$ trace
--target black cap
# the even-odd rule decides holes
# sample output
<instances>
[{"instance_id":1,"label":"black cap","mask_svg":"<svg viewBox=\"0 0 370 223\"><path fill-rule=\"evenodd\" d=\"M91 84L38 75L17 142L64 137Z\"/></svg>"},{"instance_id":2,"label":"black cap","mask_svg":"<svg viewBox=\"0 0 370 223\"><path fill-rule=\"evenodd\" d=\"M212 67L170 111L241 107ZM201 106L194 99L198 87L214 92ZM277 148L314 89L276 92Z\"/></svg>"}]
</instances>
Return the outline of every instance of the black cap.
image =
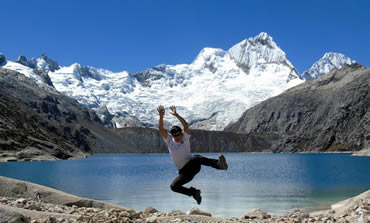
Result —
<instances>
[{"instance_id":1,"label":"black cap","mask_svg":"<svg viewBox=\"0 0 370 223\"><path fill-rule=\"evenodd\" d=\"M171 127L170 131L171 135L175 135L174 134L182 132L182 131L181 127L177 126L172 126L174 127Z\"/></svg>"}]
</instances>

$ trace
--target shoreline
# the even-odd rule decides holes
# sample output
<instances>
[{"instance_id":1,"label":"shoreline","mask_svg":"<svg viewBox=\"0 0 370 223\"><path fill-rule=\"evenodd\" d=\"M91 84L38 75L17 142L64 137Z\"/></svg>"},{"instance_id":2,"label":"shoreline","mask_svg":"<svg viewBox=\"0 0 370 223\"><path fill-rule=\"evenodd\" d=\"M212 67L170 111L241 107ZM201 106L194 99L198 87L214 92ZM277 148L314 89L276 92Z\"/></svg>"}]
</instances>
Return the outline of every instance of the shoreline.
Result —
<instances>
[{"instance_id":1,"label":"shoreline","mask_svg":"<svg viewBox=\"0 0 370 223\"><path fill-rule=\"evenodd\" d=\"M261 152L224 152L224 154L229 154L227 153L236 154L348 154L354 156L370 156L370 149L365 149L367 150L355 151L341 151L319 152L307 152L303 151L303 152L281 153L277 153L265 151ZM54 157L50 156L44 156L46 155L41 156L29 157L26 159L18 159L14 156L8 156L0 153L0 163L13 162L27 162L50 161L59 161L64 159L58 159ZM147 154L154 155L167 154L167 152L163 152L165 153L98 153L82 156L71 157L71 158L65 160L79 160L88 158L95 155L149 155ZM223 152L212 152L208 154L221 154ZM209 153L205 152L205 155ZM198 154L199 153L194 153L194 154Z\"/></svg>"},{"instance_id":2,"label":"shoreline","mask_svg":"<svg viewBox=\"0 0 370 223\"><path fill-rule=\"evenodd\" d=\"M305 213L297 209L284 215L273 215L261 210L252 210L242 216L237 216L230 218L225 218L215 217L210 213L194 208L186 213L180 210L174 210L170 212L160 212L153 207L149 207L144 210L136 210L110 203L80 197L47 187L33 183L0 176L0 223L3 217L10 216L14 218L23 218L25 222L41 223L46 222L147 222L155 223L166 222L243 222L328 222L329 219L332 222L356 222L361 221L366 222L370 221L370 190L359 195L331 205L329 209Z\"/></svg>"}]
</instances>

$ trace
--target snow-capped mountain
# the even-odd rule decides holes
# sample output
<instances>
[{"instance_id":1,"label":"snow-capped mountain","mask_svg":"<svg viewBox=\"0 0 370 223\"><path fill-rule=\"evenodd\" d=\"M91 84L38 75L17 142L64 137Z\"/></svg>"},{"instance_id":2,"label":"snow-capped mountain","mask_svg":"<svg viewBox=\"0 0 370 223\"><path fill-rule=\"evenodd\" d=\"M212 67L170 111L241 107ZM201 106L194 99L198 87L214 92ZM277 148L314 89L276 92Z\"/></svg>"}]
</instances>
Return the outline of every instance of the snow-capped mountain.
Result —
<instances>
[{"instance_id":1,"label":"snow-capped mountain","mask_svg":"<svg viewBox=\"0 0 370 223\"><path fill-rule=\"evenodd\" d=\"M35 59L27 60L27 58L23 56L20 56L17 61L19 63L34 69L41 71L46 72L46 73L50 71L53 72L56 70L60 69L61 67L58 63L49 58L46 54L42 54L41 56Z\"/></svg>"},{"instance_id":2,"label":"snow-capped mountain","mask_svg":"<svg viewBox=\"0 0 370 223\"><path fill-rule=\"evenodd\" d=\"M238 53L235 46L228 51L222 49L208 48L203 49L191 64L171 65L161 65L140 73L132 74L134 86L133 91L119 96L119 103L111 101L107 104L108 110L113 114L124 111L134 116L146 125L158 125L158 115L155 109L160 103L166 106L179 105L179 111L193 128L220 130L231 122L235 121L248 108L270 97L274 96L295 85L303 82L296 73L282 51L265 32L256 37L246 40L248 44L237 44L241 52L253 51L252 55L258 58L258 62L247 64L238 63L232 56ZM284 55L283 59L274 55ZM173 123L176 119L166 119ZM270 49L270 56L265 52Z\"/></svg>"},{"instance_id":3,"label":"snow-capped mountain","mask_svg":"<svg viewBox=\"0 0 370 223\"><path fill-rule=\"evenodd\" d=\"M271 36L266 33L262 33L255 38L246 39L242 41L234 46L228 51L230 55L237 63L241 67L248 73L252 73L258 71L265 72L265 64L271 65L275 64L276 72L280 72L281 64L284 64L283 68L288 67L290 68L293 76L298 75L293 65L289 61L286 56L285 52L282 51L273 40Z\"/></svg>"},{"instance_id":4,"label":"snow-capped mountain","mask_svg":"<svg viewBox=\"0 0 370 223\"><path fill-rule=\"evenodd\" d=\"M36 82L36 83L45 87L50 87L54 88L49 76L46 70L46 72L41 69L37 69L37 66L33 66L35 65L30 62L37 60L35 59L34 59L30 61L26 61L28 60L24 57L22 56L18 58L17 62L10 61L8 60L4 57L4 62L1 64L0 62L0 68L3 67L7 69L16 71L21 73ZM50 65L46 66L47 67Z\"/></svg>"},{"instance_id":5,"label":"snow-capped mountain","mask_svg":"<svg viewBox=\"0 0 370 223\"><path fill-rule=\"evenodd\" d=\"M352 60L344 55L339 53L338 53L328 52L330 53L325 53L325 55L318 61L313 64L311 68L303 73L302 76L304 79L309 80L314 79L322 75L327 73L336 68L336 69L340 69L341 68L345 65L349 65L353 63L356 63L356 61Z\"/></svg>"},{"instance_id":6,"label":"snow-capped mountain","mask_svg":"<svg viewBox=\"0 0 370 223\"><path fill-rule=\"evenodd\" d=\"M191 64L167 65L159 65L142 72L131 74L125 71L117 73L102 69L76 64L67 67L61 66L44 55L36 59L19 58L17 63L8 61L4 67L18 71L42 84L46 78L39 74L48 74L52 86L59 91L75 98L80 102L96 110L102 119L107 122L113 121L116 127L133 126L158 126L158 119L157 106L161 104L168 108L172 105L176 105L180 114L188 121L192 128L215 130L221 130L228 124L237 120L245 110L268 98L275 96L292 87L305 81L299 75L284 53L267 33L262 33L255 37L244 40L227 50L212 48L204 48ZM167 114L164 121L167 127L177 122L175 118Z\"/></svg>"}]
</instances>

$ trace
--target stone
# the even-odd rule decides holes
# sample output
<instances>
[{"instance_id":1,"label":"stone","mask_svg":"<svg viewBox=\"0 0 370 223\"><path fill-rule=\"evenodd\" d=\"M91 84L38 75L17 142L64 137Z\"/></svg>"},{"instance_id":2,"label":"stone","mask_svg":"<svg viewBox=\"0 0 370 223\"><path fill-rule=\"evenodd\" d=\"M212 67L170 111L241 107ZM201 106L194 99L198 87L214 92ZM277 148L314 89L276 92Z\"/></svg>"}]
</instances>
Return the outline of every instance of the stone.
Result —
<instances>
[{"instance_id":1,"label":"stone","mask_svg":"<svg viewBox=\"0 0 370 223\"><path fill-rule=\"evenodd\" d=\"M267 219L271 218L271 215L266 212L262 210L256 209L252 210L252 211L245 214L240 218L242 219Z\"/></svg>"},{"instance_id":2,"label":"stone","mask_svg":"<svg viewBox=\"0 0 370 223\"><path fill-rule=\"evenodd\" d=\"M149 223L157 223L158 221L157 222L157 217L156 216L152 216L147 218L146 217L146 222Z\"/></svg>"},{"instance_id":3,"label":"stone","mask_svg":"<svg viewBox=\"0 0 370 223\"><path fill-rule=\"evenodd\" d=\"M185 215L186 213L180 210L172 210L171 212L167 213L167 216L174 216Z\"/></svg>"},{"instance_id":4,"label":"stone","mask_svg":"<svg viewBox=\"0 0 370 223\"><path fill-rule=\"evenodd\" d=\"M140 215L143 213L139 211L137 212L133 210L131 210L129 211L130 217L131 218L135 218L133 219L138 218L140 218Z\"/></svg>"},{"instance_id":5,"label":"stone","mask_svg":"<svg viewBox=\"0 0 370 223\"><path fill-rule=\"evenodd\" d=\"M29 223L30 221L30 219L29 219L22 214L17 212L11 211L5 210L7 209L0 208L0 222L15 223Z\"/></svg>"},{"instance_id":6,"label":"stone","mask_svg":"<svg viewBox=\"0 0 370 223\"><path fill-rule=\"evenodd\" d=\"M189 211L188 215L199 215L211 217L212 215L212 214L201 210L197 208L193 208Z\"/></svg>"},{"instance_id":7,"label":"stone","mask_svg":"<svg viewBox=\"0 0 370 223\"><path fill-rule=\"evenodd\" d=\"M23 204L27 203L27 200L23 198L20 198L16 200L16 203L20 203Z\"/></svg>"},{"instance_id":8,"label":"stone","mask_svg":"<svg viewBox=\"0 0 370 223\"><path fill-rule=\"evenodd\" d=\"M36 204L31 204L26 207L26 208L30 210L41 211L42 211L42 208Z\"/></svg>"},{"instance_id":9,"label":"stone","mask_svg":"<svg viewBox=\"0 0 370 223\"><path fill-rule=\"evenodd\" d=\"M147 207L144 211L144 213L150 213L151 214L159 212L158 211L158 210L150 206L151 207Z\"/></svg>"}]
</instances>

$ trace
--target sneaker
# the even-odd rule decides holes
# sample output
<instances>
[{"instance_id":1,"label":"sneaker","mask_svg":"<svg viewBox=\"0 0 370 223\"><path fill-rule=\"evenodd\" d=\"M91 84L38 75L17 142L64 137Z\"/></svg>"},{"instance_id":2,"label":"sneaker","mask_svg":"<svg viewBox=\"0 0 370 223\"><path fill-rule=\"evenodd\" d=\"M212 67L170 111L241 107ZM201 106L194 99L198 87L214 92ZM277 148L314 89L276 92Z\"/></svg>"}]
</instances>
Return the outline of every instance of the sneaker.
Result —
<instances>
[{"instance_id":1,"label":"sneaker","mask_svg":"<svg viewBox=\"0 0 370 223\"><path fill-rule=\"evenodd\" d=\"M228 165L224 156L224 155L221 154L219 157L217 164L218 168L222 170L226 170L228 169Z\"/></svg>"},{"instance_id":2,"label":"sneaker","mask_svg":"<svg viewBox=\"0 0 370 223\"><path fill-rule=\"evenodd\" d=\"M201 203L202 198L201 195L201 191L196 189L194 192L194 194L192 195L195 200L196 200L198 205L202 204Z\"/></svg>"}]
</instances>

